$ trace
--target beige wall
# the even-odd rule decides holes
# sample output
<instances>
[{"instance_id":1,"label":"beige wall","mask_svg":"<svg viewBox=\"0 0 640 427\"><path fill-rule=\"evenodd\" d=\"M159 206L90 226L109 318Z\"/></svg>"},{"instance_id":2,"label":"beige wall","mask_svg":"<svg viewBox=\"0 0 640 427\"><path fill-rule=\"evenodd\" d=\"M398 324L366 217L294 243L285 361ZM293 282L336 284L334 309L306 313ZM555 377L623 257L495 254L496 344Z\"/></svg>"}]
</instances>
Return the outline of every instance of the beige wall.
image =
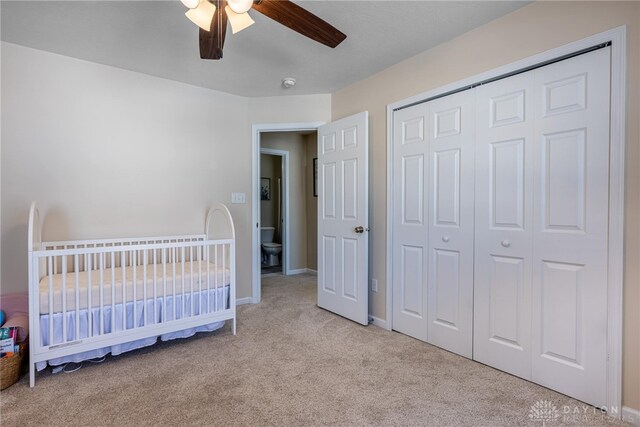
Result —
<instances>
[{"instance_id":1,"label":"beige wall","mask_svg":"<svg viewBox=\"0 0 640 427\"><path fill-rule=\"evenodd\" d=\"M38 200L44 222L44 238L50 240L197 233L203 232L206 208L221 200L228 205L234 218L237 234L238 298L251 296L251 247L253 182L251 165L252 151L252 124L328 121L330 114L330 95L322 95L268 98L245 98L2 42L1 118L1 218L2 276L0 282L0 293L27 292L26 228L29 203ZM231 192L246 192L248 204L230 204Z\"/></svg>"},{"instance_id":2,"label":"beige wall","mask_svg":"<svg viewBox=\"0 0 640 427\"><path fill-rule=\"evenodd\" d=\"M370 201L370 277L379 279L380 292L371 294L371 312L375 316L385 319L386 266L386 106L391 103L524 58L585 37L627 24L628 60L628 98L627 143L625 273L624 298L623 404L635 408L640 408L640 321L639 317L640 295L640 146L638 126L640 114L639 106L640 2L538 2L527 6L430 50L424 52L337 92L332 95L332 116L333 120L365 110L370 112L370 181L371 188Z\"/></svg>"},{"instance_id":3,"label":"beige wall","mask_svg":"<svg viewBox=\"0 0 640 427\"><path fill-rule=\"evenodd\" d=\"M318 198L313 195L313 159L317 157L317 132L305 136L306 141L305 145L306 149L306 167L305 172L306 190L307 236L307 268L317 271L317 210Z\"/></svg>"},{"instance_id":4,"label":"beige wall","mask_svg":"<svg viewBox=\"0 0 640 427\"><path fill-rule=\"evenodd\" d=\"M307 204L308 182L307 165L307 138L303 135L296 132L266 132L261 134L261 148L270 148L289 152L289 240L290 244L289 253L289 270L296 270L308 268L308 227Z\"/></svg>"}]
</instances>

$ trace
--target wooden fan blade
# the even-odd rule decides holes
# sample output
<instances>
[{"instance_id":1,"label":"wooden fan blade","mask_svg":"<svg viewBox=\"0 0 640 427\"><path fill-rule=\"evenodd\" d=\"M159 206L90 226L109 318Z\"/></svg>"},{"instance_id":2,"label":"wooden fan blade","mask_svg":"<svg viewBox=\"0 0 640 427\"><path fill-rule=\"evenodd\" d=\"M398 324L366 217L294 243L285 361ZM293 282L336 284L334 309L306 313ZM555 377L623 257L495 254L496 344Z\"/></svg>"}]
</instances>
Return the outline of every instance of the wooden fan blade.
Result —
<instances>
[{"instance_id":1,"label":"wooden fan blade","mask_svg":"<svg viewBox=\"0 0 640 427\"><path fill-rule=\"evenodd\" d=\"M329 47L334 48L340 44L347 36L331 25L305 9L288 0L256 0L252 7L259 12L289 28L303 35Z\"/></svg>"},{"instance_id":2,"label":"wooden fan blade","mask_svg":"<svg viewBox=\"0 0 640 427\"><path fill-rule=\"evenodd\" d=\"M226 5L226 1L220 0L215 0L213 3L217 6L211 24L211 31L206 31L199 28L199 39L200 57L203 59L210 59L217 60L223 58L223 48L225 40L227 24L227 16L224 12L224 6Z\"/></svg>"}]
</instances>

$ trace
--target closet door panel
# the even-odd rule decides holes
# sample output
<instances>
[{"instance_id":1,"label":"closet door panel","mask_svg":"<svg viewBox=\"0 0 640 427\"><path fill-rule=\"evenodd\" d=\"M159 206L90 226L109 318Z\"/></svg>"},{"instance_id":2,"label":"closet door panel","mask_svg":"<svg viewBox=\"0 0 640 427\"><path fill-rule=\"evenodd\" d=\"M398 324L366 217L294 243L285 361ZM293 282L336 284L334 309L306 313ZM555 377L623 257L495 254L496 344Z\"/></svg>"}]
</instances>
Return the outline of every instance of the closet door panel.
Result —
<instances>
[{"instance_id":1,"label":"closet door panel","mask_svg":"<svg viewBox=\"0 0 640 427\"><path fill-rule=\"evenodd\" d=\"M428 276L428 209L429 189L427 183L429 175L429 162L427 156L429 132L429 108L427 104L421 104L394 112L393 157L393 179L397 189L393 195L393 204L394 210L392 223L393 229L392 254L393 260L393 329L421 340L427 341L427 290L426 285Z\"/></svg>"},{"instance_id":2,"label":"closet door panel","mask_svg":"<svg viewBox=\"0 0 640 427\"><path fill-rule=\"evenodd\" d=\"M491 307L489 307L490 319L489 331L490 341L522 351L527 343L523 343L521 330L522 296L525 281L524 270L525 262L524 258L496 256L491 256L490 300Z\"/></svg>"},{"instance_id":3,"label":"closet door panel","mask_svg":"<svg viewBox=\"0 0 640 427\"><path fill-rule=\"evenodd\" d=\"M466 357L472 357L473 298L474 166L474 133L475 129L474 92L470 90L430 102L431 133L429 143L429 156L431 164L429 224L429 255L428 308L428 342Z\"/></svg>"},{"instance_id":4,"label":"closet door panel","mask_svg":"<svg viewBox=\"0 0 640 427\"><path fill-rule=\"evenodd\" d=\"M533 381L597 406L606 405L607 245L608 231L609 133L609 47L535 70L536 118L536 151L534 156L536 175L534 194L533 279Z\"/></svg>"},{"instance_id":5,"label":"closet door panel","mask_svg":"<svg viewBox=\"0 0 640 427\"><path fill-rule=\"evenodd\" d=\"M525 164L524 154L525 150L525 138L519 138L511 140L493 142L489 143L489 203L491 228L495 230L500 229L506 230L508 229L524 231L524 214L525 196L524 192Z\"/></svg>"},{"instance_id":6,"label":"closet door panel","mask_svg":"<svg viewBox=\"0 0 640 427\"><path fill-rule=\"evenodd\" d=\"M473 359L527 379L531 378L531 264L533 156L533 74L525 73L478 87L476 91L476 151L475 206L474 317Z\"/></svg>"}]
</instances>

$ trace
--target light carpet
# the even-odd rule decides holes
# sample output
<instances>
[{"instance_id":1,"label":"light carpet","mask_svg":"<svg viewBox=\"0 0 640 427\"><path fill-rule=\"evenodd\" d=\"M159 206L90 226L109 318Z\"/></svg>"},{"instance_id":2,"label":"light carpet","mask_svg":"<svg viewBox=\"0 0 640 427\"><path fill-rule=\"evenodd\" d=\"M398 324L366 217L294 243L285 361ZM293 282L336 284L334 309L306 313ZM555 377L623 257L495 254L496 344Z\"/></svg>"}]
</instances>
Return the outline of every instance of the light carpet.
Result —
<instances>
[{"instance_id":1,"label":"light carpet","mask_svg":"<svg viewBox=\"0 0 640 427\"><path fill-rule=\"evenodd\" d=\"M310 425L443 426L544 426L565 425L625 425L580 402L547 389L400 334L372 326L365 327L318 308L316 304L316 277L306 274L291 277L275 276L263 278L263 303L238 307L238 335L233 337L229 324L219 331L201 334L189 339L163 343L116 357L110 357L102 364L87 364L79 371L68 374L38 373L34 389L28 388L28 375L0 394L0 421L3 426L52 425L56 426L137 425L205 425L306 426Z\"/></svg>"}]
</instances>

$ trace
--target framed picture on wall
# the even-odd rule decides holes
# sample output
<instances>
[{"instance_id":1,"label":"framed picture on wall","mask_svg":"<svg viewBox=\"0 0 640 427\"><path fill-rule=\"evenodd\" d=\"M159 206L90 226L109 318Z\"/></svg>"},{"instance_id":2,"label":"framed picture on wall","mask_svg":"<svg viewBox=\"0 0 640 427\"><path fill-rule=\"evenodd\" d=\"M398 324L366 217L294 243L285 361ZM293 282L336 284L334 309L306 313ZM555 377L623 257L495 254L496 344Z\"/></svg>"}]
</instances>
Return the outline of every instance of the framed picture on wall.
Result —
<instances>
[{"instance_id":1,"label":"framed picture on wall","mask_svg":"<svg viewBox=\"0 0 640 427\"><path fill-rule=\"evenodd\" d=\"M271 200L270 178L267 178L263 177L261 178L260 179L260 199L268 201Z\"/></svg>"},{"instance_id":2,"label":"framed picture on wall","mask_svg":"<svg viewBox=\"0 0 640 427\"><path fill-rule=\"evenodd\" d=\"M313 161L313 195L314 197L318 197L317 188L318 168L317 164L318 162L318 158L314 158Z\"/></svg>"}]
</instances>

